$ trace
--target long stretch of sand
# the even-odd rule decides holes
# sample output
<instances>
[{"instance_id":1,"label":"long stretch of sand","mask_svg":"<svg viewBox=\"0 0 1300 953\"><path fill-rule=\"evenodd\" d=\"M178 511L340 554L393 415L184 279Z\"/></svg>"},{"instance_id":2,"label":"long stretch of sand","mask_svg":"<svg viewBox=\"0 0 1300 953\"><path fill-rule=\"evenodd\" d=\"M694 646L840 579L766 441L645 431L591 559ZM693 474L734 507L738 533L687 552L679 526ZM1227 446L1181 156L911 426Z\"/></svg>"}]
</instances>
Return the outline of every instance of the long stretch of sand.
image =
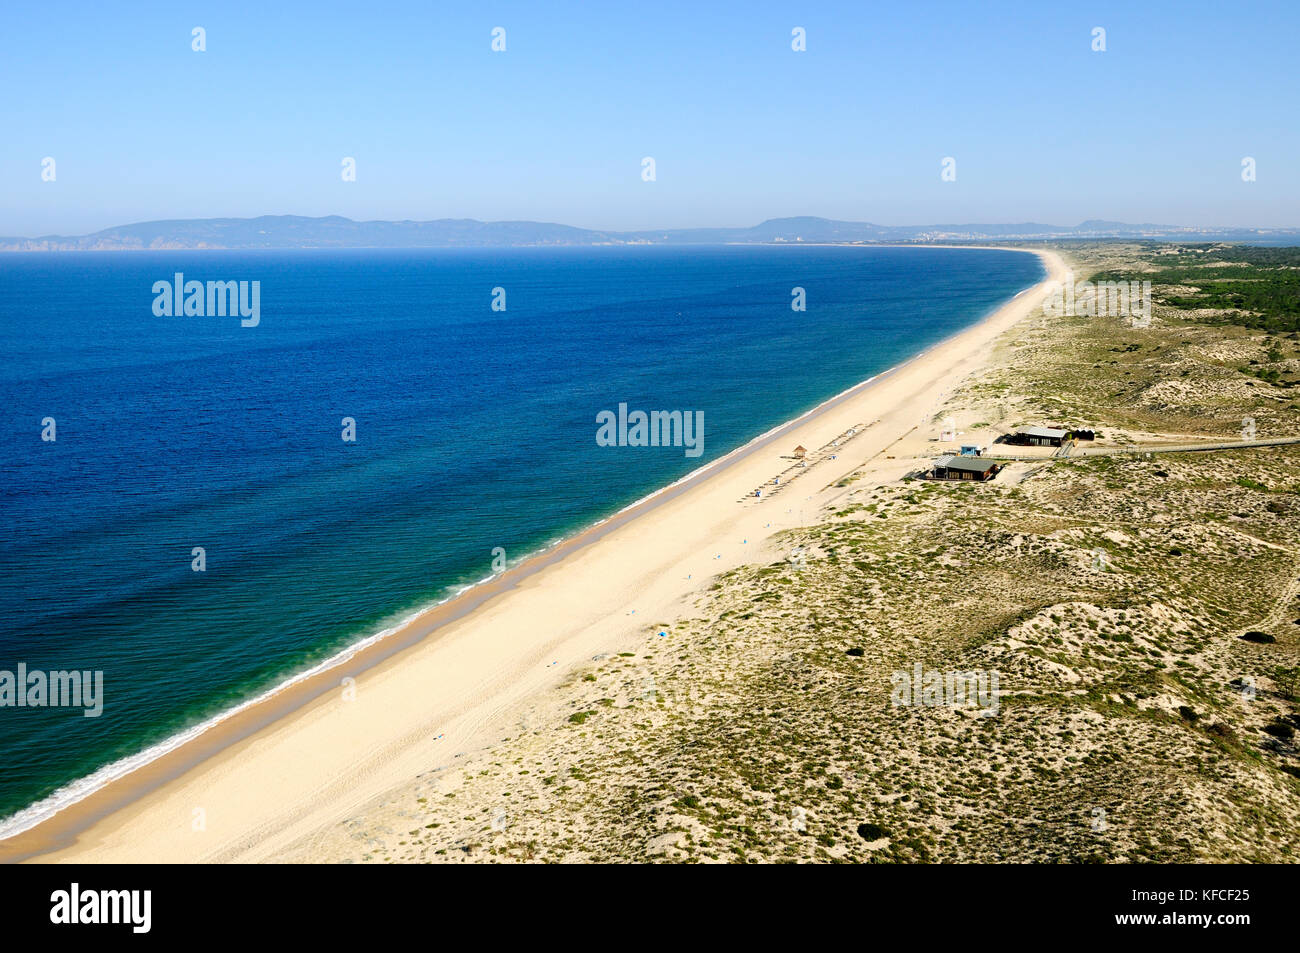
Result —
<instances>
[{"instance_id":1,"label":"long stretch of sand","mask_svg":"<svg viewBox=\"0 0 1300 953\"><path fill-rule=\"evenodd\" d=\"M839 480L904 439L916 442L944 396L987 363L997 338L1027 316L1044 298L1039 286L1021 293L983 321L731 455L704 472L449 603L430 611L347 662L239 713L176 750L107 786L26 832L0 843L0 858L87 862L259 861L342 821L384 793L493 740L499 714L559 683L571 669L600 652L616 651L654 625L680 616L686 601L717 573L745 563L769 534L811 519ZM1039 252L1052 280L1063 280L1066 265L1052 252ZM799 444L813 451L808 468L793 467L789 454ZM782 472L784 486L773 495L770 480ZM343 690L344 676L355 677L355 692ZM762 498L753 498L753 489L769 483Z\"/></svg>"}]
</instances>

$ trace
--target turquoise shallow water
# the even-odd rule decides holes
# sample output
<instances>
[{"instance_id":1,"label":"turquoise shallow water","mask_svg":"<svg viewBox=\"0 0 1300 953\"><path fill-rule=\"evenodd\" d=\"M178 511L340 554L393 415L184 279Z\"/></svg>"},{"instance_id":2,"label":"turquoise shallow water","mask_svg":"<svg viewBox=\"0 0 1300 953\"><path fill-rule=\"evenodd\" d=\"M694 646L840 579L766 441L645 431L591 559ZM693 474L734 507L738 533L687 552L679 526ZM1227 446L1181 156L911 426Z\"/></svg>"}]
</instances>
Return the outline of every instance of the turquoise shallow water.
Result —
<instances>
[{"instance_id":1,"label":"turquoise shallow water","mask_svg":"<svg viewBox=\"0 0 1300 953\"><path fill-rule=\"evenodd\" d=\"M967 326L1043 275L1038 259L1022 253L972 249L733 246L416 251L99 253L9 255L0 263L0 668L102 670L104 713L95 719L69 709L0 707L0 818L256 694L415 609L487 575L497 546L513 561L636 500L837 393ZM260 324L242 328L238 317L156 317L152 287L180 271L189 279L260 281ZM689 458L680 447L598 447L596 415L623 402L633 409L703 412L703 454ZM807 312L791 311L791 288L805 288ZM343 417L356 419L356 442L341 440ZM206 551L206 572L191 570L193 547ZM40 440L46 417L56 420L57 441ZM493 288L505 288L506 311L492 311Z\"/></svg>"}]
</instances>

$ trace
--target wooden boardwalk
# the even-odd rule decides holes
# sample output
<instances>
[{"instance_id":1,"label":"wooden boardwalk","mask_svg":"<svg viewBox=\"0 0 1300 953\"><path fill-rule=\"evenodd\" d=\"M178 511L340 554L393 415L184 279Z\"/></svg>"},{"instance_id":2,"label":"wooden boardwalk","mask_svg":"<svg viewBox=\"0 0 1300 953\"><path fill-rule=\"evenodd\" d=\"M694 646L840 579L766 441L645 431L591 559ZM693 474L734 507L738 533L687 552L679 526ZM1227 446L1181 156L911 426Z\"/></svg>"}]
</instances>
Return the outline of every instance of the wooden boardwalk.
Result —
<instances>
[{"instance_id":1,"label":"wooden boardwalk","mask_svg":"<svg viewBox=\"0 0 1300 953\"><path fill-rule=\"evenodd\" d=\"M1050 456L1031 456L991 453L984 455L990 459L1024 462L1051 462L1056 460L1098 456L1139 455L1146 454L1196 452L1239 449L1300 444L1300 436L1279 438L1232 441L1220 441L1186 444L1157 444L1127 447L1081 447L1076 443L1066 445Z\"/></svg>"},{"instance_id":2,"label":"wooden boardwalk","mask_svg":"<svg viewBox=\"0 0 1300 953\"><path fill-rule=\"evenodd\" d=\"M811 471L819 464L836 456L848 442L861 435L879 420L873 420L869 425L860 423L845 431L815 450L807 452L803 459L789 456L783 457L794 462L774 478L766 481L760 486L752 490L737 502L760 503L782 492L796 479Z\"/></svg>"}]
</instances>

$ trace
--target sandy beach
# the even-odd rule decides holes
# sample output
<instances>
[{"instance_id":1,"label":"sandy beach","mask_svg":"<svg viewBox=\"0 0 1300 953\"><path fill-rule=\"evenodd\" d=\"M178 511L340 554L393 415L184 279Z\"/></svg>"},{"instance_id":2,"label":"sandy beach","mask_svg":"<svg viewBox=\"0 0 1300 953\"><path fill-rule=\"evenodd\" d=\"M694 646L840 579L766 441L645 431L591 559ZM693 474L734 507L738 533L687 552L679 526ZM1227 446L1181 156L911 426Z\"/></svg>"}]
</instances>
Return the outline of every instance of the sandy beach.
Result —
<instances>
[{"instance_id":1,"label":"sandy beach","mask_svg":"<svg viewBox=\"0 0 1300 953\"><path fill-rule=\"evenodd\" d=\"M780 530L813 521L823 506L842 492L835 483L874 460L880 479L896 479L909 467L902 458L924 451L937 426L931 421L946 394L987 365L998 338L1031 315L1044 298L1042 284L1021 293L982 321L874 380L864 383L722 459L708 469L408 623L347 661L243 711L183 746L103 788L37 826L0 843L0 859L58 862L260 862L307 840L415 777L487 746L500 736L502 716L526 699L542 695L595 654L615 652L681 616L684 607L717 573L749 562L767 537ZM1067 266L1054 252L1036 251L1049 272L1044 282L1063 279ZM809 450L803 461L792 456L797 445Z\"/></svg>"}]
</instances>

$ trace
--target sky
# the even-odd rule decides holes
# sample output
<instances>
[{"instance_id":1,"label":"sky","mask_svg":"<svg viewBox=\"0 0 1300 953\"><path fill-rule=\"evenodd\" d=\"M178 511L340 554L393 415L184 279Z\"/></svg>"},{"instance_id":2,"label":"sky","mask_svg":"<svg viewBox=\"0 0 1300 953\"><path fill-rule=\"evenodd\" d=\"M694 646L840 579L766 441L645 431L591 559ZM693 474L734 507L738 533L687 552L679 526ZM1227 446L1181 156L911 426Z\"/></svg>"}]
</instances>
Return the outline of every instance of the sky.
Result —
<instances>
[{"instance_id":1,"label":"sky","mask_svg":"<svg viewBox=\"0 0 1300 953\"><path fill-rule=\"evenodd\" d=\"M357 219L524 219L606 229L750 225L775 216L806 215L898 225L1032 221L1065 225L1089 219L1215 226L1300 226L1300 69L1295 68L1300 2L1149 2L748 2L334 2L7 3L0 32L0 237L75 234L151 219L334 213ZM355 158L356 181L343 181L343 158ZM1255 159L1255 182L1242 181L1244 157ZM791 49L794 28L805 30L806 51ZM495 27L505 29L505 51L491 49ZM655 159L655 181L642 179L644 157ZM945 157L955 159L955 180L941 179ZM1105 29L1105 52L1092 50L1096 27ZM204 29L205 51L193 50L195 27Z\"/></svg>"}]
</instances>

